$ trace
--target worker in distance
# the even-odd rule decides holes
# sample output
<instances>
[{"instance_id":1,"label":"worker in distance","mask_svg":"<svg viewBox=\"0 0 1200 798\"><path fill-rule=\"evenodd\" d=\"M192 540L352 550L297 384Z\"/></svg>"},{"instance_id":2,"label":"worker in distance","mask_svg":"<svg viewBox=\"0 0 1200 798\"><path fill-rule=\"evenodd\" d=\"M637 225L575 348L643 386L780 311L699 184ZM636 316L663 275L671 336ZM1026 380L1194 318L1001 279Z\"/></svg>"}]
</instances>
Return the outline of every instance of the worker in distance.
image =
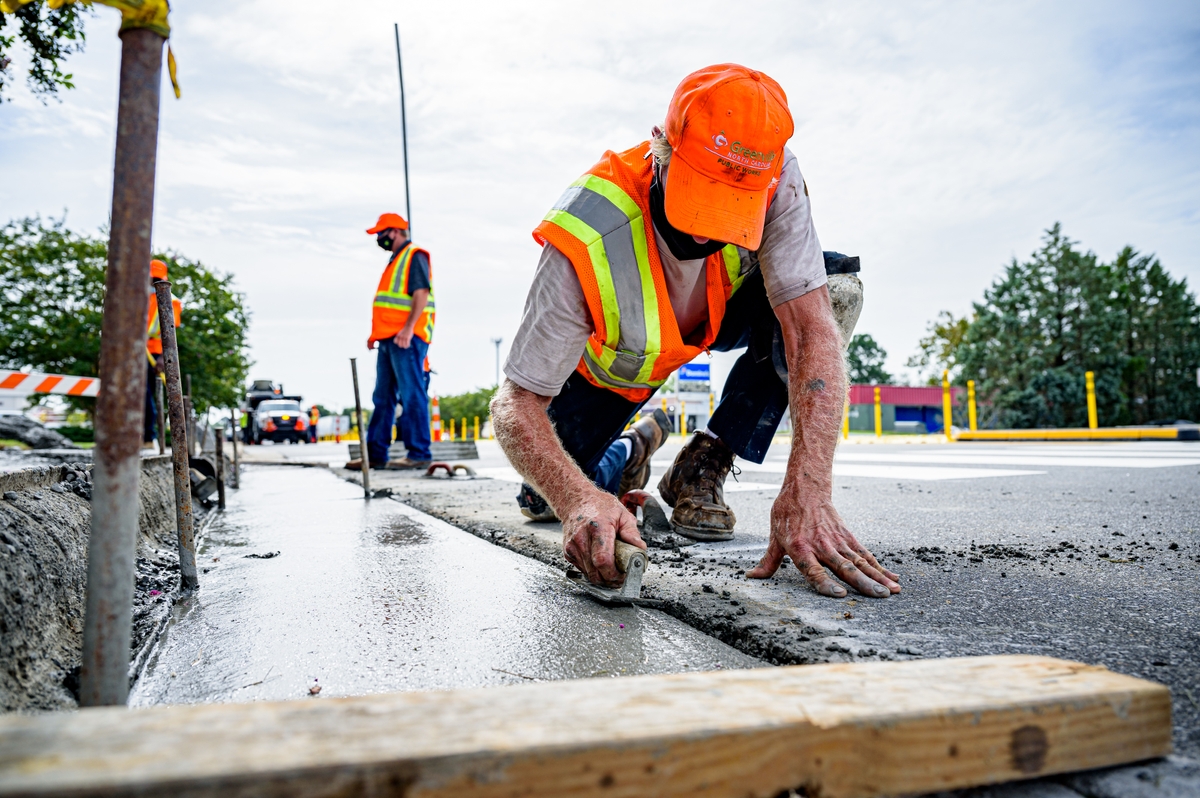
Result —
<instances>
[{"instance_id":1,"label":"worker in distance","mask_svg":"<svg viewBox=\"0 0 1200 798\"><path fill-rule=\"evenodd\" d=\"M659 386L678 368L704 352L746 349L735 364L707 428L694 434L658 484L676 532L700 541L729 540L736 520L722 493L735 456L761 463L784 413L790 411L794 434L784 482L771 510L771 543L750 578L770 578L787 555L822 596L844 597L844 583L865 596L882 598L900 591L898 576L882 566L844 524L832 502L832 466L846 395L843 338L830 301L823 255L812 221L807 187L793 154L785 148L794 126L783 88L763 73L732 63L697 70L678 84L662 126L653 128L650 140L619 153L610 152L567 189L532 234L543 249L491 412L497 439L525 481L517 502L532 520L562 519L565 557L594 584L613 586L623 581L614 561L614 539L645 548L633 516L619 498L649 481L650 460L670 428L658 409L625 429Z\"/></svg>"}]
</instances>

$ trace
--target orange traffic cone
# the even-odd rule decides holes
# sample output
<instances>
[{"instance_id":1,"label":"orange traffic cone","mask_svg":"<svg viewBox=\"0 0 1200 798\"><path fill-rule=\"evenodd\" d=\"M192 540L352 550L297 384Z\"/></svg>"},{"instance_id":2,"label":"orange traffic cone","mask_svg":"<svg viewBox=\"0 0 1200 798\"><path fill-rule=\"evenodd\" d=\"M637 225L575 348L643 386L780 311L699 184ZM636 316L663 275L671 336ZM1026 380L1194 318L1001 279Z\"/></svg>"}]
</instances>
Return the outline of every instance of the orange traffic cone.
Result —
<instances>
[{"instance_id":1,"label":"orange traffic cone","mask_svg":"<svg viewBox=\"0 0 1200 798\"><path fill-rule=\"evenodd\" d=\"M431 433L432 441L437 442L442 441L442 426L440 414L440 409L438 397L436 395L432 397L432 410Z\"/></svg>"}]
</instances>

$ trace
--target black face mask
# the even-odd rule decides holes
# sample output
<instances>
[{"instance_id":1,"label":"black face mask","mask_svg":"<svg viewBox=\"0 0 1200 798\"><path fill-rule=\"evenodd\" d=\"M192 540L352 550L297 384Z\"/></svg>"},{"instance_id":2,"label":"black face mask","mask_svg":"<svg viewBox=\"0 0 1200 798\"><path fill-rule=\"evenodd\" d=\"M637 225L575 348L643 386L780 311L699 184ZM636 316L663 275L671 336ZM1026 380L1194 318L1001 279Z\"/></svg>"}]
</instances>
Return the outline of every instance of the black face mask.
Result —
<instances>
[{"instance_id":1,"label":"black face mask","mask_svg":"<svg viewBox=\"0 0 1200 798\"><path fill-rule=\"evenodd\" d=\"M386 235L381 235L377 237L377 244L380 248L390 252L394 244L394 240L390 237Z\"/></svg>"},{"instance_id":2,"label":"black face mask","mask_svg":"<svg viewBox=\"0 0 1200 798\"><path fill-rule=\"evenodd\" d=\"M664 204L664 192L657 169L650 190L650 212L654 226L672 254L678 260L695 260L705 258L721 250L726 245L720 241L711 240L703 244L696 242L691 234L683 233L672 226L666 216Z\"/></svg>"}]
</instances>

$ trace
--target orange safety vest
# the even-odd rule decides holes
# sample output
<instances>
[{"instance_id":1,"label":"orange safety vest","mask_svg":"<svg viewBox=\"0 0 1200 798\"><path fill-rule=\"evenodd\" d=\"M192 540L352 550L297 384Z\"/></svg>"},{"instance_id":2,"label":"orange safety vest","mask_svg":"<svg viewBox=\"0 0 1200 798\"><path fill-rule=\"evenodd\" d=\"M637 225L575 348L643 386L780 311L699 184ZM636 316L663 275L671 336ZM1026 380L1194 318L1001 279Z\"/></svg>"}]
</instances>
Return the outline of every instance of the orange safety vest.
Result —
<instances>
[{"instance_id":1,"label":"orange safety vest","mask_svg":"<svg viewBox=\"0 0 1200 798\"><path fill-rule=\"evenodd\" d=\"M147 351L153 355L162 354L163 350L158 314L157 295L151 294L149 300L147 327ZM177 328L181 326L181 301L172 295L172 303L174 319L174 326Z\"/></svg>"},{"instance_id":2,"label":"orange safety vest","mask_svg":"<svg viewBox=\"0 0 1200 798\"><path fill-rule=\"evenodd\" d=\"M432 285L432 264L428 251L416 247L410 243L394 256L382 274L373 305L371 341L385 340L392 337L404 327L408 320L412 306L412 296L406 293L411 262L415 252L423 252L429 260L431 286L424 310L414 329L414 334L427 343L431 343L435 317L435 306Z\"/></svg>"},{"instance_id":3,"label":"orange safety vest","mask_svg":"<svg viewBox=\"0 0 1200 798\"><path fill-rule=\"evenodd\" d=\"M309 417L311 424L315 426L318 422L320 417L320 412L315 406L310 408Z\"/></svg>"},{"instance_id":4,"label":"orange safety vest","mask_svg":"<svg viewBox=\"0 0 1200 798\"><path fill-rule=\"evenodd\" d=\"M593 331L576 370L594 385L609 389L632 401L643 402L679 368L706 350L717 336L727 301L758 264L748 251L729 245L706 259L706 288L709 315L700 343L684 343L670 300L650 216L649 194L653 176L648 141L621 153L607 152L591 170L570 186L532 234L539 244L551 243L569 258L579 278L593 322Z\"/></svg>"}]
</instances>

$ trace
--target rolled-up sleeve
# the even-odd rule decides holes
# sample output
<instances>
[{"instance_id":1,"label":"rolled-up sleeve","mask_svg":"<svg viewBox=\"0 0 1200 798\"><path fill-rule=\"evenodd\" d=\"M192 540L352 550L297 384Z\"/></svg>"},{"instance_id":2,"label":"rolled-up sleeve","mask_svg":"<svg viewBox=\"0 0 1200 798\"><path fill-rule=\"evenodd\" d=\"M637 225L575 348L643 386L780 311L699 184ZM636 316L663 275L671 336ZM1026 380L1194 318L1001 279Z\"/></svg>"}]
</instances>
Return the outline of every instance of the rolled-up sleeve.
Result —
<instances>
[{"instance_id":1,"label":"rolled-up sleeve","mask_svg":"<svg viewBox=\"0 0 1200 798\"><path fill-rule=\"evenodd\" d=\"M766 216L762 240L757 254L762 272L769 302L773 308L825 285L827 281L821 247L812 219L807 187L794 156L789 150L785 150L785 160L778 187Z\"/></svg>"}]
</instances>

